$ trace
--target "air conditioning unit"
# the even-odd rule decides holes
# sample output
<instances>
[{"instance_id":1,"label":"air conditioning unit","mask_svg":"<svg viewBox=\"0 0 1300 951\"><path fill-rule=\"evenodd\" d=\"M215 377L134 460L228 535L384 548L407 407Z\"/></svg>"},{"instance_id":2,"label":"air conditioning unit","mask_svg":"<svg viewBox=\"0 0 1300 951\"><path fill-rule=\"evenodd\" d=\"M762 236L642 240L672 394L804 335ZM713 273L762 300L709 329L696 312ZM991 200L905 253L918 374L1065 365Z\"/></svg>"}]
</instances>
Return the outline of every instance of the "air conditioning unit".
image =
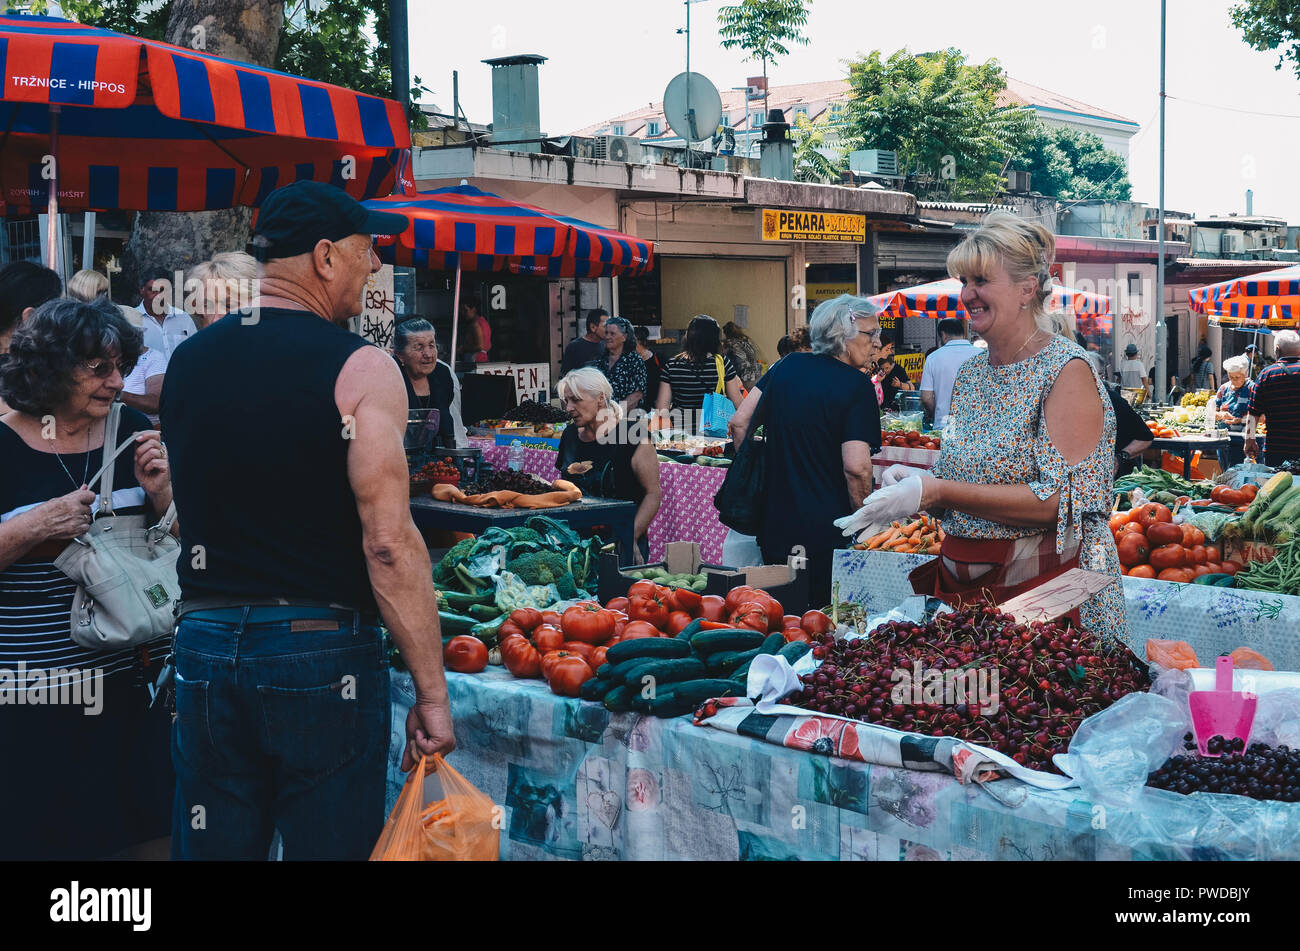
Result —
<instances>
[{"instance_id":1,"label":"air conditioning unit","mask_svg":"<svg viewBox=\"0 0 1300 951\"><path fill-rule=\"evenodd\" d=\"M611 161L633 163L640 163L642 158L640 140L634 137L607 135L595 137L595 158Z\"/></svg>"},{"instance_id":2,"label":"air conditioning unit","mask_svg":"<svg viewBox=\"0 0 1300 951\"><path fill-rule=\"evenodd\" d=\"M1238 254L1242 252L1243 246L1242 235L1233 233L1223 233L1220 238L1220 253L1227 254Z\"/></svg>"},{"instance_id":3,"label":"air conditioning unit","mask_svg":"<svg viewBox=\"0 0 1300 951\"><path fill-rule=\"evenodd\" d=\"M592 159L597 158L597 138L571 136L568 142L568 154L581 158Z\"/></svg>"},{"instance_id":4,"label":"air conditioning unit","mask_svg":"<svg viewBox=\"0 0 1300 951\"><path fill-rule=\"evenodd\" d=\"M1008 191L1012 193L1026 193L1030 191L1031 181L1031 173L1027 171L1009 170L1007 173Z\"/></svg>"},{"instance_id":5,"label":"air conditioning unit","mask_svg":"<svg viewBox=\"0 0 1300 951\"><path fill-rule=\"evenodd\" d=\"M849 158L850 171L856 174L884 177L900 177L898 164L897 153L893 151L873 149L871 150L858 150L850 153Z\"/></svg>"}]
</instances>

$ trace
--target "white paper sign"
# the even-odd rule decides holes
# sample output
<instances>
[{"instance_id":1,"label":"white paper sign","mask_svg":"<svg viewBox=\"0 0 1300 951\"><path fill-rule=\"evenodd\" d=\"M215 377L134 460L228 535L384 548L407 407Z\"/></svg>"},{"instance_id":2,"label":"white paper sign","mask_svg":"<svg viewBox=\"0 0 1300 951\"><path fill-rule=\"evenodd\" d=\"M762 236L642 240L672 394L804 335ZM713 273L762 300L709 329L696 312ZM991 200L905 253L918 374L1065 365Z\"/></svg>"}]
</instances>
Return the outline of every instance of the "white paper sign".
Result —
<instances>
[{"instance_id":1,"label":"white paper sign","mask_svg":"<svg viewBox=\"0 0 1300 951\"><path fill-rule=\"evenodd\" d=\"M393 344L395 303L394 292L394 267L386 264L378 271L371 274L363 291L362 298L363 309L359 321L359 333L371 342L384 349L390 349Z\"/></svg>"},{"instance_id":2,"label":"white paper sign","mask_svg":"<svg viewBox=\"0 0 1300 951\"><path fill-rule=\"evenodd\" d=\"M538 400L540 394L543 390L546 395L543 399L549 398L550 390L549 364L544 363L528 364L500 363L481 363L476 366L476 372L482 374L513 376L515 380L516 393L519 400L529 399Z\"/></svg>"}]
</instances>

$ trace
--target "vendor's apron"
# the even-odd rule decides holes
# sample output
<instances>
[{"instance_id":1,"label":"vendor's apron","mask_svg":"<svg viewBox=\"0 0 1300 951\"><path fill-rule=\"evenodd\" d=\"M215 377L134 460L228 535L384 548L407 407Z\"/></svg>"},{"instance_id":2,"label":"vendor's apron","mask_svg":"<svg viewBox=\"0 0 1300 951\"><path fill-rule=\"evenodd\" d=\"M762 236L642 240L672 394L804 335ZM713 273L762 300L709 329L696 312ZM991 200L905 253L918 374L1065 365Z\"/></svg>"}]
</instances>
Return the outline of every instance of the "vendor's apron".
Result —
<instances>
[{"instance_id":1,"label":"vendor's apron","mask_svg":"<svg viewBox=\"0 0 1300 951\"><path fill-rule=\"evenodd\" d=\"M1056 553L1056 533L1049 532L1018 539L977 539L948 535L943 539L940 555L909 573L914 593L936 597L956 608L976 599L986 596L1001 604L1079 565L1080 545L1070 533L1061 554ZM1065 616L1077 627L1083 627L1077 608Z\"/></svg>"}]
</instances>

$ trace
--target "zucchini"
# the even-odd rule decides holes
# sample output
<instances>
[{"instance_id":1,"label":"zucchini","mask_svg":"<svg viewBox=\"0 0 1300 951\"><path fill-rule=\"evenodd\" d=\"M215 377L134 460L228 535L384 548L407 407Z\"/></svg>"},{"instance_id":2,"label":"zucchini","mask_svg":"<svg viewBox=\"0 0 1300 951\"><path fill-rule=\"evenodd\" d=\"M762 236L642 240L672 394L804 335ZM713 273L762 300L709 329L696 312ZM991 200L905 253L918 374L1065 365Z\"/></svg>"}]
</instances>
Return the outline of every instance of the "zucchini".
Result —
<instances>
[{"instance_id":1,"label":"zucchini","mask_svg":"<svg viewBox=\"0 0 1300 951\"><path fill-rule=\"evenodd\" d=\"M476 623L469 633L479 638L491 647L497 643L499 629L508 616L503 614L492 620Z\"/></svg>"},{"instance_id":2,"label":"zucchini","mask_svg":"<svg viewBox=\"0 0 1300 951\"><path fill-rule=\"evenodd\" d=\"M649 702L647 712L658 717L667 718L691 714L705 701L718 697L739 695L741 691L737 684L727 680L711 679L700 679L674 684L657 693L655 699Z\"/></svg>"},{"instance_id":3,"label":"zucchini","mask_svg":"<svg viewBox=\"0 0 1300 951\"><path fill-rule=\"evenodd\" d=\"M785 659L792 665L811 650L811 646L808 642L800 641L791 641L778 651L777 654Z\"/></svg>"},{"instance_id":4,"label":"zucchini","mask_svg":"<svg viewBox=\"0 0 1300 951\"><path fill-rule=\"evenodd\" d=\"M648 637L618 642L607 650L606 660L613 665L634 658L679 658L689 656L691 651L690 645L687 641L670 638Z\"/></svg>"},{"instance_id":5,"label":"zucchini","mask_svg":"<svg viewBox=\"0 0 1300 951\"><path fill-rule=\"evenodd\" d=\"M684 640L690 642L694 636L702 631L702 619L697 619L693 620L681 631L676 635L676 639Z\"/></svg>"},{"instance_id":6,"label":"zucchini","mask_svg":"<svg viewBox=\"0 0 1300 951\"><path fill-rule=\"evenodd\" d=\"M495 602L495 589L491 589L485 593L476 595L467 594L453 590L438 589L437 594L438 600L444 603L451 609L455 611L466 611L472 606L478 604L490 604Z\"/></svg>"},{"instance_id":7,"label":"zucchini","mask_svg":"<svg viewBox=\"0 0 1300 951\"><path fill-rule=\"evenodd\" d=\"M709 656L707 669L711 675L724 677L730 674L735 670L761 653L761 646L745 651L725 651L715 653Z\"/></svg>"},{"instance_id":8,"label":"zucchini","mask_svg":"<svg viewBox=\"0 0 1300 951\"><path fill-rule=\"evenodd\" d=\"M476 604L468 606L467 613L479 621L490 621L500 616L502 612L495 605L489 604Z\"/></svg>"},{"instance_id":9,"label":"zucchini","mask_svg":"<svg viewBox=\"0 0 1300 951\"><path fill-rule=\"evenodd\" d=\"M639 692L645 684L643 678L652 677L658 691L658 685L694 679L703 677L706 671L704 663L694 658L650 659L637 659L638 663L623 673L623 683Z\"/></svg>"},{"instance_id":10,"label":"zucchini","mask_svg":"<svg viewBox=\"0 0 1300 951\"><path fill-rule=\"evenodd\" d=\"M691 646L699 653L705 655L721 651L749 650L760 646L766 638L765 634L746 629L718 629L702 631L691 638Z\"/></svg>"},{"instance_id":11,"label":"zucchini","mask_svg":"<svg viewBox=\"0 0 1300 951\"><path fill-rule=\"evenodd\" d=\"M481 619L470 616L443 611L438 611L442 632L455 634L470 633L473 628L480 623Z\"/></svg>"}]
</instances>

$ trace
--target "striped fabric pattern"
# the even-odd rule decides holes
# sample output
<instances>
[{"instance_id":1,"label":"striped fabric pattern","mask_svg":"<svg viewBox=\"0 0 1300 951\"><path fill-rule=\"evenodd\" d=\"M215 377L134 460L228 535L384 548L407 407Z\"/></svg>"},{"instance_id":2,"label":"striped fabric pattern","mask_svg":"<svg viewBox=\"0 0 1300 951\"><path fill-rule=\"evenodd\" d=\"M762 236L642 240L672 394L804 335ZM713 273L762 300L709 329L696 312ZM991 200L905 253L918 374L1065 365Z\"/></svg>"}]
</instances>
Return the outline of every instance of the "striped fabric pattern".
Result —
<instances>
[{"instance_id":1,"label":"striped fabric pattern","mask_svg":"<svg viewBox=\"0 0 1300 951\"><path fill-rule=\"evenodd\" d=\"M378 238L377 251L386 263L444 270L503 271L552 277L590 277L643 274L653 267L653 243L576 219L512 201L466 184L421 193L374 198L364 203L373 210L404 214L412 223L400 236Z\"/></svg>"},{"instance_id":2,"label":"striped fabric pattern","mask_svg":"<svg viewBox=\"0 0 1300 951\"><path fill-rule=\"evenodd\" d=\"M950 278L913 287L886 292L869 298L876 306L880 307L884 316L903 317L928 317L936 320L947 318L967 319L967 314L960 300L962 285L958 279ZM1061 310L1075 314L1077 318L1087 317L1087 328L1079 326L1081 333L1096 335L1112 332L1111 299L1107 296L1085 292L1054 284L1047 306L1048 311Z\"/></svg>"},{"instance_id":3,"label":"striped fabric pattern","mask_svg":"<svg viewBox=\"0 0 1300 951\"><path fill-rule=\"evenodd\" d=\"M49 188L47 155L56 155L60 206L65 210L115 210L195 211L258 205L272 189L303 178L332 182L359 199L390 192L403 150L410 149L409 128L399 103L184 48L50 17L11 14L0 16L0 105L5 127L0 155L0 191L6 215L45 207Z\"/></svg>"},{"instance_id":4,"label":"striped fabric pattern","mask_svg":"<svg viewBox=\"0 0 1300 951\"><path fill-rule=\"evenodd\" d=\"M1262 321L1266 327L1294 326L1300 319L1300 264L1233 279L1188 291L1191 310L1216 317L1223 323Z\"/></svg>"}]
</instances>

